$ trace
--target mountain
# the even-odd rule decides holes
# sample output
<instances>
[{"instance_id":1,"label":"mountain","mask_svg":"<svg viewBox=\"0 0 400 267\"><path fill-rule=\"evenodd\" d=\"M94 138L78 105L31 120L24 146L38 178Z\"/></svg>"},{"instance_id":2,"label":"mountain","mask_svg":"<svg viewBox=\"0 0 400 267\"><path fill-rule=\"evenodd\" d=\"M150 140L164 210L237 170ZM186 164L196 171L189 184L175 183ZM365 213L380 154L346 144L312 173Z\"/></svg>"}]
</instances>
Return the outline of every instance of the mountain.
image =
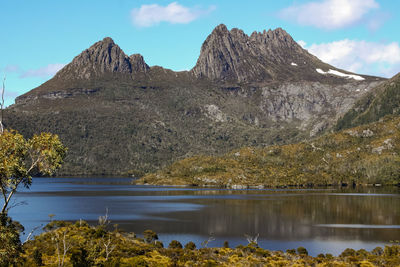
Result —
<instances>
[{"instance_id":1,"label":"mountain","mask_svg":"<svg viewBox=\"0 0 400 267\"><path fill-rule=\"evenodd\" d=\"M285 145L266 146L262 148L246 147L233 151L221 156L195 156L178 161L159 171L145 176L135 183L140 184L215 186L233 188L299 186L357 184L373 184L398 185L400 181L400 116L386 117L381 121L329 134L307 142Z\"/></svg>"},{"instance_id":2,"label":"mountain","mask_svg":"<svg viewBox=\"0 0 400 267\"><path fill-rule=\"evenodd\" d=\"M69 148L69 153L59 175L141 175L167 165L176 160L200 154L219 155L243 146L263 146L276 143L288 143L306 139L326 131L365 94L385 81L381 78L359 75L341 70L322 62L302 48L282 29L270 30L248 36L239 29L228 30L225 25L218 25L202 45L197 63L191 71L176 72L157 66L149 67L141 55L137 54L129 56L109 37L97 42L77 56L51 79L40 86L17 98L16 103L5 110L4 121L7 127L13 128L28 136L43 131L55 132Z\"/></svg>"},{"instance_id":3,"label":"mountain","mask_svg":"<svg viewBox=\"0 0 400 267\"><path fill-rule=\"evenodd\" d=\"M391 79L387 81L377 88L369 92L356 102L354 106L337 122L336 127L338 130L377 121L383 117L390 114L400 115L400 74L398 74Z\"/></svg>"},{"instance_id":4,"label":"mountain","mask_svg":"<svg viewBox=\"0 0 400 267\"><path fill-rule=\"evenodd\" d=\"M249 82L251 83L269 80L278 81L319 81L322 79L321 74L316 71L316 69L329 69L336 70L336 68L322 62L317 58L310 54L294 41L288 33L280 28L273 30L258 32L254 32L249 36L245 34L242 30L234 28L230 32L225 25L221 24L215 28L202 45L200 55L195 67L192 69L192 73L198 78L205 77L214 81ZM335 79L331 79L331 82L340 82L340 80Z\"/></svg>"}]
</instances>

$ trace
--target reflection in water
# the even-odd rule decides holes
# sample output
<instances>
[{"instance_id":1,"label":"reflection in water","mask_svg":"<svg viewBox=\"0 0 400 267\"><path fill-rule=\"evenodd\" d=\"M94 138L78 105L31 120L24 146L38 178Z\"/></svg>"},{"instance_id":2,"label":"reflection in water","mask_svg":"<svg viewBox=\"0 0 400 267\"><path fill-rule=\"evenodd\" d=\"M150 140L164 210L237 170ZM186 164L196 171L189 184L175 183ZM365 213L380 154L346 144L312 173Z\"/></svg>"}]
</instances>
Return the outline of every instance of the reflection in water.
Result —
<instances>
[{"instance_id":1,"label":"reflection in water","mask_svg":"<svg viewBox=\"0 0 400 267\"><path fill-rule=\"evenodd\" d=\"M342 228L366 228L375 229L373 228L380 229L399 229L400 227L400 225L374 225L352 224L318 224L314 226L323 227Z\"/></svg>"},{"instance_id":2,"label":"reflection in water","mask_svg":"<svg viewBox=\"0 0 400 267\"><path fill-rule=\"evenodd\" d=\"M130 179L120 178L36 178L31 189L17 194L17 201L26 201L27 205L18 206L11 210L10 215L21 222L26 227L28 232L34 227L48 222L48 214L56 214L56 220L76 220L83 219L94 223L100 215L104 215L106 206L109 210L109 218L125 230L140 233L147 229L154 229L166 244L173 239L177 239L184 243L194 241L199 245L211 235L217 239L210 246L221 246L226 239L233 246L247 243L244 234L254 235L260 234L259 244L265 248L282 250L304 246L314 255L323 252L338 253L347 247L372 249L374 247L400 238L400 196L398 188L375 188L299 190L292 189L278 190L234 190L191 188L151 187L130 185Z\"/></svg>"}]
</instances>

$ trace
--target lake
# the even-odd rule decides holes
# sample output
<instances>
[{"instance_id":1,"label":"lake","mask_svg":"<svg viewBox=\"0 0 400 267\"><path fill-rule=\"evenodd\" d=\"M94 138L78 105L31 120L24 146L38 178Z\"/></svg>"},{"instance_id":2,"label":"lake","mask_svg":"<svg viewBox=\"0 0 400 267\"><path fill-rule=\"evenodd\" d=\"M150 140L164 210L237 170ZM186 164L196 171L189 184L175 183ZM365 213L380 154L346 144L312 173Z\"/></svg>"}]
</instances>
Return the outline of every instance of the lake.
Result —
<instances>
[{"instance_id":1,"label":"lake","mask_svg":"<svg viewBox=\"0 0 400 267\"><path fill-rule=\"evenodd\" d=\"M211 236L216 240L209 242L209 247L221 246L226 239L231 247L248 244L245 235L255 236L259 233L258 244L263 248L273 250L285 250L304 246L312 256L322 253L340 254L347 247L371 250L377 246L383 246L391 241L400 240L400 190L396 187L386 188L306 189L235 190L203 188L183 188L130 185L130 178L34 178L31 188L22 190L15 196L14 208L10 209L10 216L24 225L26 229L23 241L32 228L49 223L49 214L55 214L54 219L74 221L81 219L96 225L98 217L104 215L107 209L111 223L124 230L140 234L148 228L157 232L160 239L166 247L174 238L184 244L190 241L195 242L198 247ZM34 233L40 234L40 229Z\"/></svg>"}]
</instances>

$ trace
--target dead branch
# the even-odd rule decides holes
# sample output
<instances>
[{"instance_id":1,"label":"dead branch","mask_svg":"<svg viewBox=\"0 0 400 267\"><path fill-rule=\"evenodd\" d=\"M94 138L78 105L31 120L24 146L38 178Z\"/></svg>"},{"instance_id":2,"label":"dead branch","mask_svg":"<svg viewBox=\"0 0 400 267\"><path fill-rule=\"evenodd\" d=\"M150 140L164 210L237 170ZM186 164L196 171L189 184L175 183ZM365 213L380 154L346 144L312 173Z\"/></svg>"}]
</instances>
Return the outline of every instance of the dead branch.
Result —
<instances>
[{"instance_id":1,"label":"dead branch","mask_svg":"<svg viewBox=\"0 0 400 267\"><path fill-rule=\"evenodd\" d=\"M259 232L257 235L253 237L249 235L245 234L245 236L249 244L253 244L258 245Z\"/></svg>"},{"instance_id":2,"label":"dead branch","mask_svg":"<svg viewBox=\"0 0 400 267\"><path fill-rule=\"evenodd\" d=\"M116 247L116 245L113 245L111 242L111 237L109 236L107 244L104 240L103 242L104 248L105 246L106 259L107 261L109 256Z\"/></svg>"},{"instance_id":3,"label":"dead branch","mask_svg":"<svg viewBox=\"0 0 400 267\"><path fill-rule=\"evenodd\" d=\"M56 248L57 258L57 264L59 267L64 266L65 258L67 253L71 248L72 247L71 243L68 243L66 239L66 237L67 231L63 231L62 243L63 253L61 258L60 247L60 237L59 233L56 232L55 235L52 239L54 240Z\"/></svg>"},{"instance_id":4,"label":"dead branch","mask_svg":"<svg viewBox=\"0 0 400 267\"><path fill-rule=\"evenodd\" d=\"M38 229L43 227L43 224L41 224L41 225L34 228L32 230L28 235L26 239L23 243L24 244L29 241L33 233Z\"/></svg>"},{"instance_id":5,"label":"dead branch","mask_svg":"<svg viewBox=\"0 0 400 267\"><path fill-rule=\"evenodd\" d=\"M63 237L63 255L61 265L62 267L64 264L65 258L67 253L72 246L71 244L66 242L66 232L65 230Z\"/></svg>"},{"instance_id":6,"label":"dead branch","mask_svg":"<svg viewBox=\"0 0 400 267\"><path fill-rule=\"evenodd\" d=\"M106 214L103 216L99 216L98 221L99 225L102 226L107 226L110 222L110 220L108 220L108 208L106 208Z\"/></svg>"},{"instance_id":7,"label":"dead branch","mask_svg":"<svg viewBox=\"0 0 400 267\"><path fill-rule=\"evenodd\" d=\"M207 247L210 242L215 240L216 239L212 236L211 236L206 240L204 241L200 244L204 247L202 248L207 248Z\"/></svg>"}]
</instances>

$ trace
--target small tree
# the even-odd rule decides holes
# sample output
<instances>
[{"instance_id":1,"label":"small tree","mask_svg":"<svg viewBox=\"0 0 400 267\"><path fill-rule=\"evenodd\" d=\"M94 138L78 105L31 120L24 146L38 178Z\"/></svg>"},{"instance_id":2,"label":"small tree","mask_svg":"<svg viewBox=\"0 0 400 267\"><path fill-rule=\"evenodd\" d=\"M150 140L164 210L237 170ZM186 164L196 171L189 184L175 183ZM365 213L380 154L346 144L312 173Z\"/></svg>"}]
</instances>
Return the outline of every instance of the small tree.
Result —
<instances>
[{"instance_id":1,"label":"small tree","mask_svg":"<svg viewBox=\"0 0 400 267\"><path fill-rule=\"evenodd\" d=\"M19 255L22 250L22 245L19 236L24 227L18 223L13 221L8 217L0 214L0 266L18 266L21 260Z\"/></svg>"},{"instance_id":2,"label":"small tree","mask_svg":"<svg viewBox=\"0 0 400 267\"><path fill-rule=\"evenodd\" d=\"M158 240L158 236L157 233L151 230L145 230L143 234L143 235L145 242L150 244L151 243L156 242L154 241Z\"/></svg>"},{"instance_id":3,"label":"small tree","mask_svg":"<svg viewBox=\"0 0 400 267\"><path fill-rule=\"evenodd\" d=\"M187 243L184 248L188 250L195 250L196 248L196 246L194 242L191 241Z\"/></svg>"},{"instance_id":4,"label":"small tree","mask_svg":"<svg viewBox=\"0 0 400 267\"><path fill-rule=\"evenodd\" d=\"M182 249L182 245L179 241L175 240L172 240L168 246L168 248L173 249Z\"/></svg>"},{"instance_id":5,"label":"small tree","mask_svg":"<svg viewBox=\"0 0 400 267\"><path fill-rule=\"evenodd\" d=\"M0 215L7 215L11 198L21 184L28 189L32 182L32 175L39 174L52 175L58 167L60 167L66 152L66 148L62 144L57 136L49 133L42 133L39 135L34 135L31 139L27 140L20 134L12 130L4 130L0 135L0 188L4 203Z\"/></svg>"},{"instance_id":6,"label":"small tree","mask_svg":"<svg viewBox=\"0 0 400 267\"><path fill-rule=\"evenodd\" d=\"M21 243L19 235L23 228L19 223L13 221L8 215L10 201L20 185L29 188L32 182L32 175L39 174L43 174L52 175L61 164L65 156L66 149L59 140L58 136L48 133L42 133L39 135L34 135L31 139L27 140L20 134L15 131L5 129L3 123L5 81L4 77L1 93L0 106L0 189L2 198L4 202L0 212L0 266L7 266L17 264L20 259L19 254L22 249ZM40 260L37 254L36 261Z\"/></svg>"}]
</instances>

